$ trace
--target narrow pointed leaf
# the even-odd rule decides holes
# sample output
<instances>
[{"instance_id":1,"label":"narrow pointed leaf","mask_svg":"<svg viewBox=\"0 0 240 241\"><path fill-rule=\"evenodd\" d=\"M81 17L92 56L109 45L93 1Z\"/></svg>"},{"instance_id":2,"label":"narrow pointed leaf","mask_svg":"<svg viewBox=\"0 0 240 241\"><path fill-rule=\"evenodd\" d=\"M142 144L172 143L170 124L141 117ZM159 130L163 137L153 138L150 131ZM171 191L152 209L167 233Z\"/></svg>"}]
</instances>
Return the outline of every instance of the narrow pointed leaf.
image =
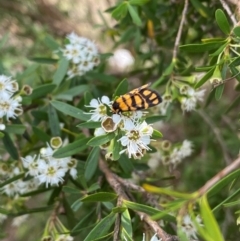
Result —
<instances>
[{"instance_id":1,"label":"narrow pointed leaf","mask_svg":"<svg viewBox=\"0 0 240 241\"><path fill-rule=\"evenodd\" d=\"M129 4L126 6L128 6L128 10L133 21L133 23L137 25L137 26L141 26L142 24L141 18L140 18L136 9L136 8Z\"/></svg>"},{"instance_id":2,"label":"narrow pointed leaf","mask_svg":"<svg viewBox=\"0 0 240 241\"><path fill-rule=\"evenodd\" d=\"M212 237L213 240L224 241L224 240L219 227L213 214L208 203L208 201L206 195L204 195L201 200L200 205L201 216L203 220L204 226L206 230L210 237Z\"/></svg>"},{"instance_id":3,"label":"narrow pointed leaf","mask_svg":"<svg viewBox=\"0 0 240 241\"><path fill-rule=\"evenodd\" d=\"M103 192L98 192L100 193L95 193L82 198L81 201L84 202L106 202L114 200L118 197L117 196L115 193Z\"/></svg>"},{"instance_id":4,"label":"narrow pointed leaf","mask_svg":"<svg viewBox=\"0 0 240 241\"><path fill-rule=\"evenodd\" d=\"M33 99L37 99L45 96L53 91L56 87L56 85L54 84L43 84L45 85L41 85L35 88L30 96Z\"/></svg>"},{"instance_id":5,"label":"narrow pointed leaf","mask_svg":"<svg viewBox=\"0 0 240 241\"><path fill-rule=\"evenodd\" d=\"M113 95L113 97L117 97L125 94L128 92L128 84L127 79L123 79L119 84L116 89L116 90Z\"/></svg>"},{"instance_id":6,"label":"narrow pointed leaf","mask_svg":"<svg viewBox=\"0 0 240 241\"><path fill-rule=\"evenodd\" d=\"M53 77L53 83L57 85L61 85L60 84L65 76L67 72L69 65L69 61L67 59L63 58L59 61L59 63L58 67Z\"/></svg>"},{"instance_id":7,"label":"narrow pointed leaf","mask_svg":"<svg viewBox=\"0 0 240 241\"><path fill-rule=\"evenodd\" d=\"M54 151L53 157L58 158L62 158L71 156L75 154L79 153L88 147L86 144L89 139L90 138L83 138L85 137L78 139L72 143L69 144L65 146L60 148L55 152Z\"/></svg>"},{"instance_id":8,"label":"narrow pointed leaf","mask_svg":"<svg viewBox=\"0 0 240 241\"><path fill-rule=\"evenodd\" d=\"M77 108L63 102L53 100L52 102L51 100L51 104L58 110L64 113L65 114L73 117L79 119L86 121L90 119L90 117L88 115L84 114L85 113L81 110Z\"/></svg>"},{"instance_id":9,"label":"narrow pointed leaf","mask_svg":"<svg viewBox=\"0 0 240 241\"><path fill-rule=\"evenodd\" d=\"M229 35L231 30L228 20L226 16L222 10L221 9L217 9L215 13L215 17L218 25L220 29L221 29L224 34Z\"/></svg>"},{"instance_id":10,"label":"narrow pointed leaf","mask_svg":"<svg viewBox=\"0 0 240 241\"><path fill-rule=\"evenodd\" d=\"M220 100L222 96L224 89L224 84L220 84L222 85L217 86L215 90L215 98L216 100Z\"/></svg>"},{"instance_id":11,"label":"narrow pointed leaf","mask_svg":"<svg viewBox=\"0 0 240 241\"><path fill-rule=\"evenodd\" d=\"M4 137L2 139L4 145L6 150L11 156L14 160L18 160L19 158L17 149L14 144L8 133L4 131L3 134L4 132Z\"/></svg>"},{"instance_id":12,"label":"narrow pointed leaf","mask_svg":"<svg viewBox=\"0 0 240 241\"><path fill-rule=\"evenodd\" d=\"M107 234L110 229L115 221L117 216L117 214L111 213L109 215L102 219L101 220L91 231L88 235L84 240L85 241L92 241L96 239L100 238Z\"/></svg>"},{"instance_id":13,"label":"narrow pointed leaf","mask_svg":"<svg viewBox=\"0 0 240 241\"><path fill-rule=\"evenodd\" d=\"M84 176L87 181L88 181L92 178L95 173L97 169L98 164L99 154L100 150L99 147L94 147L90 153L85 164Z\"/></svg>"},{"instance_id":14,"label":"narrow pointed leaf","mask_svg":"<svg viewBox=\"0 0 240 241\"><path fill-rule=\"evenodd\" d=\"M57 113L55 109L52 105L49 105L48 108L48 114L49 124L52 136L60 136L60 125Z\"/></svg>"},{"instance_id":15,"label":"narrow pointed leaf","mask_svg":"<svg viewBox=\"0 0 240 241\"><path fill-rule=\"evenodd\" d=\"M19 134L21 135L22 134L25 132L26 128L24 125L18 124L12 124L10 125L6 125L5 131L8 133Z\"/></svg>"},{"instance_id":16,"label":"narrow pointed leaf","mask_svg":"<svg viewBox=\"0 0 240 241\"><path fill-rule=\"evenodd\" d=\"M87 143L87 145L94 146L99 146L105 144L110 141L115 137L115 134L114 133L110 133L106 135L102 135L94 137Z\"/></svg>"}]
</instances>

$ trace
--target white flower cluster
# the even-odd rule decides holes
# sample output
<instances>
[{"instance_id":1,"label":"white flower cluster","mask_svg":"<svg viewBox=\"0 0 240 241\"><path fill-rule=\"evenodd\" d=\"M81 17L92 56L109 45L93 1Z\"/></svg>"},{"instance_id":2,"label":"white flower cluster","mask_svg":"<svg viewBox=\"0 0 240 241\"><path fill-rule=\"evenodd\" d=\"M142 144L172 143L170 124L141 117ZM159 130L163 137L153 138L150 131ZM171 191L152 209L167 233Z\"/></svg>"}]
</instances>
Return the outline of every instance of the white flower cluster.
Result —
<instances>
[{"instance_id":1,"label":"white flower cluster","mask_svg":"<svg viewBox=\"0 0 240 241\"><path fill-rule=\"evenodd\" d=\"M0 119L2 119L5 115L7 120L9 120L9 118L17 118L15 117L21 115L23 111L22 110L21 103L22 99L21 96L14 96L15 92L17 92L19 88L18 83L14 80L10 79L12 78L4 75L0 75Z\"/></svg>"},{"instance_id":2,"label":"white flower cluster","mask_svg":"<svg viewBox=\"0 0 240 241\"><path fill-rule=\"evenodd\" d=\"M77 176L77 160L70 157L61 158L57 159L52 156L57 149L53 150L48 144L48 148L42 148L39 155L29 156L22 158L23 167L27 169L26 175L34 177L28 180L19 179L8 184L3 186L1 189L2 192L11 197L17 197L17 196L37 189L42 183L46 184L46 188L50 185L57 185L63 182L65 174L69 172L71 176L75 179ZM21 173L20 167L16 166L8 166L4 163L0 163L0 176L3 180L7 178L12 178Z\"/></svg>"},{"instance_id":3,"label":"white flower cluster","mask_svg":"<svg viewBox=\"0 0 240 241\"><path fill-rule=\"evenodd\" d=\"M69 42L65 47L65 48L60 50L63 52L63 56L64 56L70 61L71 67L69 71L67 73L69 78L73 78L75 76L81 76L85 74L87 72L91 70L100 63L100 60L97 47L96 46L92 41L84 37L80 37L76 34L74 33L70 33L72 34L67 35L67 40L68 38Z\"/></svg>"},{"instance_id":4,"label":"white flower cluster","mask_svg":"<svg viewBox=\"0 0 240 241\"><path fill-rule=\"evenodd\" d=\"M111 109L112 103L107 96L104 96L100 99L92 99L89 106L86 106L92 108L89 113L85 113L91 115L89 122L90 121L101 121L102 127L95 130L95 136L107 134L105 133L116 131L117 129L121 131L122 135L118 140L121 143L122 147L120 154L127 153L129 158L133 157L134 159L140 158L144 155L145 151L150 150L149 145L152 140L151 137L153 133L153 128L149 125L142 118L144 113L140 111L129 112L125 112L121 114L114 114L111 116L108 115L109 109Z\"/></svg>"},{"instance_id":5,"label":"white flower cluster","mask_svg":"<svg viewBox=\"0 0 240 241\"><path fill-rule=\"evenodd\" d=\"M160 154L159 156L159 152L155 153L152 154L150 160L149 158L148 164L151 168L155 168L159 165L159 161L161 161L163 165L170 166L170 165L174 167L175 169L177 165L181 163L183 159L191 155L193 151L191 142L185 139L181 145L172 145L172 143L166 140L162 142L160 146Z\"/></svg>"},{"instance_id":6,"label":"white flower cluster","mask_svg":"<svg viewBox=\"0 0 240 241\"><path fill-rule=\"evenodd\" d=\"M203 101L204 93L205 93L205 89L204 89L197 91L191 87L187 85L181 86L180 93L184 95L185 96L181 98L181 106L183 111L191 111L195 109L196 109L197 103L199 101Z\"/></svg>"},{"instance_id":7,"label":"white flower cluster","mask_svg":"<svg viewBox=\"0 0 240 241\"><path fill-rule=\"evenodd\" d=\"M74 178L78 177L77 176L77 170L76 168L77 164L77 160L70 158L72 157L58 158L58 159L53 157L54 152L58 149L53 150L50 146L51 145L47 144L49 146L46 148L41 148L40 153L37 157L36 155L32 156L26 156L25 158L21 158L23 163L24 168L28 170L26 174L34 177L39 183L40 184L45 183L47 188L49 184L50 185L58 185L59 183L63 183L65 174L69 171L70 175Z\"/></svg>"},{"instance_id":8,"label":"white flower cluster","mask_svg":"<svg viewBox=\"0 0 240 241\"><path fill-rule=\"evenodd\" d=\"M184 112L189 112L196 109L198 101L202 102L204 99L205 89L199 90L197 91L189 85L182 85L179 90L179 94L177 97L178 100L180 101L182 110ZM174 101L173 97L174 95L176 99L176 94L177 93L173 93L167 92L162 96L162 101L157 107L159 111L162 115L166 115L169 105Z\"/></svg>"}]
</instances>

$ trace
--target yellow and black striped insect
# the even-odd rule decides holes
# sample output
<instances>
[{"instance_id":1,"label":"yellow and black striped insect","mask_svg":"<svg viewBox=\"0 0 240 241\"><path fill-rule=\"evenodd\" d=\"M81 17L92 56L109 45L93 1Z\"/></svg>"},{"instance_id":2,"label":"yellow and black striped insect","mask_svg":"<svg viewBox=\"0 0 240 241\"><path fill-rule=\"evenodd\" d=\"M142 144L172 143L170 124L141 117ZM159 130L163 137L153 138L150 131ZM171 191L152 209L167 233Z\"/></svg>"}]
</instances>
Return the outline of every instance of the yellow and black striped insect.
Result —
<instances>
[{"instance_id":1,"label":"yellow and black striped insect","mask_svg":"<svg viewBox=\"0 0 240 241\"><path fill-rule=\"evenodd\" d=\"M123 112L140 110L149 108L157 105L162 102L162 98L161 97L156 91L149 89L150 83L149 83L133 90L119 97L113 102L112 107L112 112L115 113L119 113Z\"/></svg>"}]
</instances>

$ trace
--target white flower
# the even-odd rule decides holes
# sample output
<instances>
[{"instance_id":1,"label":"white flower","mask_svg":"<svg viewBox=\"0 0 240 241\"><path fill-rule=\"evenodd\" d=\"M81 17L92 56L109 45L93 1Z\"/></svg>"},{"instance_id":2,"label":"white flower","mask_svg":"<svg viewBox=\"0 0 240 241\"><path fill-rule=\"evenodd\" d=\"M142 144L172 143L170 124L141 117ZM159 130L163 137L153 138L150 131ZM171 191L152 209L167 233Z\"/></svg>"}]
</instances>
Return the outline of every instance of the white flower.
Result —
<instances>
[{"instance_id":1,"label":"white flower","mask_svg":"<svg viewBox=\"0 0 240 241\"><path fill-rule=\"evenodd\" d=\"M94 136L98 136L107 134L101 126L100 128L96 128L94 132Z\"/></svg>"},{"instance_id":2,"label":"white flower","mask_svg":"<svg viewBox=\"0 0 240 241\"><path fill-rule=\"evenodd\" d=\"M166 93L162 96L162 102L157 106L159 107L157 107L162 115L166 115L167 110L169 106L172 101L172 96Z\"/></svg>"},{"instance_id":3,"label":"white flower","mask_svg":"<svg viewBox=\"0 0 240 241\"><path fill-rule=\"evenodd\" d=\"M111 106L110 103L111 105L110 99L106 96L104 96L100 99L93 99L90 101L90 105L85 107L95 108L89 111L92 113L87 113L85 114L90 114L92 115L89 121L97 121L101 120L102 121L107 115L107 109L106 105L110 107Z\"/></svg>"},{"instance_id":4,"label":"white flower","mask_svg":"<svg viewBox=\"0 0 240 241\"><path fill-rule=\"evenodd\" d=\"M36 155L32 156L34 157L30 156L26 156L25 158L21 157L22 163L23 161L23 166L28 169L28 173L27 171L26 175L30 174L28 175L34 176L38 175L39 171L38 164L39 157L38 156L36 160Z\"/></svg>"},{"instance_id":5,"label":"white flower","mask_svg":"<svg viewBox=\"0 0 240 241\"><path fill-rule=\"evenodd\" d=\"M145 150L149 150L151 149L147 146L150 144L151 140L151 136L153 132L153 128L144 121L144 122L140 124L138 122L135 126L133 123L129 122L129 125L127 126L125 135L120 138L119 141L121 142L122 146L127 147L127 148L121 151L120 154L124 152L128 152L128 156L130 159L133 155L134 158L138 158L139 156L143 156L143 151Z\"/></svg>"},{"instance_id":6,"label":"white flower","mask_svg":"<svg viewBox=\"0 0 240 241\"><path fill-rule=\"evenodd\" d=\"M186 89L187 96L182 98L181 102L182 104L182 110L185 111L190 111L195 109L197 104L197 101L203 101L204 93L205 93L205 89L197 91L192 88L193 87L188 86L187 91Z\"/></svg>"},{"instance_id":7,"label":"white flower","mask_svg":"<svg viewBox=\"0 0 240 241\"><path fill-rule=\"evenodd\" d=\"M141 111L130 111L125 113L119 114L114 114L112 115L112 119L116 126L118 126L122 129L127 129L129 124L131 125L130 122L139 122L139 121L142 117L144 113Z\"/></svg>"},{"instance_id":8,"label":"white flower","mask_svg":"<svg viewBox=\"0 0 240 241\"><path fill-rule=\"evenodd\" d=\"M183 217L182 221L181 226L182 231L185 233L188 238L192 238L197 239L196 232L197 234L197 231L189 215L187 214ZM199 224L201 226L202 226L201 222L201 218L198 216L197 215L196 220Z\"/></svg>"},{"instance_id":9,"label":"white flower","mask_svg":"<svg viewBox=\"0 0 240 241\"><path fill-rule=\"evenodd\" d=\"M95 43L88 39L83 37L80 37L74 33L70 33L67 37L68 38L70 43L66 45L64 49L59 49L63 52L63 56L65 56L70 62L71 69L67 72L69 78L71 78L75 76L81 76L92 69L99 64L100 60L97 47Z\"/></svg>"},{"instance_id":10,"label":"white flower","mask_svg":"<svg viewBox=\"0 0 240 241\"><path fill-rule=\"evenodd\" d=\"M22 223L26 221L29 216L28 214L24 214L26 215L22 215L14 218L12 222L12 226L15 227L19 227Z\"/></svg>"},{"instance_id":11,"label":"white flower","mask_svg":"<svg viewBox=\"0 0 240 241\"><path fill-rule=\"evenodd\" d=\"M4 75L0 75L0 94L1 98L10 98L14 92L18 91L18 83L16 81L12 80L11 81L11 77L8 77Z\"/></svg>"},{"instance_id":12,"label":"white flower","mask_svg":"<svg viewBox=\"0 0 240 241\"><path fill-rule=\"evenodd\" d=\"M175 168L180 162L181 164L182 158L181 154L178 148L174 148L170 154L169 160L170 158L170 163L173 164L174 168ZM166 166L166 163L165 164Z\"/></svg>"},{"instance_id":13,"label":"white flower","mask_svg":"<svg viewBox=\"0 0 240 241\"><path fill-rule=\"evenodd\" d=\"M67 162L67 166L70 174L73 178L74 179L78 178L77 177L77 168L76 170L77 164L77 160L75 159L71 159Z\"/></svg>"},{"instance_id":14,"label":"white flower","mask_svg":"<svg viewBox=\"0 0 240 241\"><path fill-rule=\"evenodd\" d=\"M49 183L51 185L58 185L58 184L63 182L64 181L63 177L64 177L67 170L63 168L60 166L58 161L53 159L53 160L48 161L42 160L39 161L39 166L40 174L36 177L39 179L40 183L46 183L46 187L48 187Z\"/></svg>"},{"instance_id":15,"label":"white flower","mask_svg":"<svg viewBox=\"0 0 240 241\"><path fill-rule=\"evenodd\" d=\"M184 140L179 150L180 153L182 158L184 158L191 155L193 150L192 149L192 143L190 141L186 140Z\"/></svg>"},{"instance_id":16,"label":"white flower","mask_svg":"<svg viewBox=\"0 0 240 241\"><path fill-rule=\"evenodd\" d=\"M8 184L1 188L2 192L6 194L7 196L12 197L20 192L19 191L17 184L17 181L14 182L12 182Z\"/></svg>"},{"instance_id":17,"label":"white flower","mask_svg":"<svg viewBox=\"0 0 240 241\"><path fill-rule=\"evenodd\" d=\"M0 99L0 118L1 118L6 115L7 121L10 118L15 118L21 114L22 114L22 110L19 98L10 98L6 96L1 96Z\"/></svg>"}]
</instances>

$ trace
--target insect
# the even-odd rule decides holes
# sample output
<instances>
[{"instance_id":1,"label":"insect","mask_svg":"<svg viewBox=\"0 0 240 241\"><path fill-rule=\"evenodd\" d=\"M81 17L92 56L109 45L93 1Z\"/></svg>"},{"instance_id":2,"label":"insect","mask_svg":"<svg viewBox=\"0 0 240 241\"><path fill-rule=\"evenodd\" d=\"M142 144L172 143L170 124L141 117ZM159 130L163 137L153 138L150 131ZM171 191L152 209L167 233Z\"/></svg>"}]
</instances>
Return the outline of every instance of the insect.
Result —
<instances>
[{"instance_id":1,"label":"insect","mask_svg":"<svg viewBox=\"0 0 240 241\"><path fill-rule=\"evenodd\" d=\"M162 102L162 99L160 95L155 91L148 88L149 87L151 83L147 83L149 84L144 85L129 92L119 97L113 102L112 107L112 112L115 113L119 113L123 112L140 110L149 108L157 105Z\"/></svg>"}]
</instances>

